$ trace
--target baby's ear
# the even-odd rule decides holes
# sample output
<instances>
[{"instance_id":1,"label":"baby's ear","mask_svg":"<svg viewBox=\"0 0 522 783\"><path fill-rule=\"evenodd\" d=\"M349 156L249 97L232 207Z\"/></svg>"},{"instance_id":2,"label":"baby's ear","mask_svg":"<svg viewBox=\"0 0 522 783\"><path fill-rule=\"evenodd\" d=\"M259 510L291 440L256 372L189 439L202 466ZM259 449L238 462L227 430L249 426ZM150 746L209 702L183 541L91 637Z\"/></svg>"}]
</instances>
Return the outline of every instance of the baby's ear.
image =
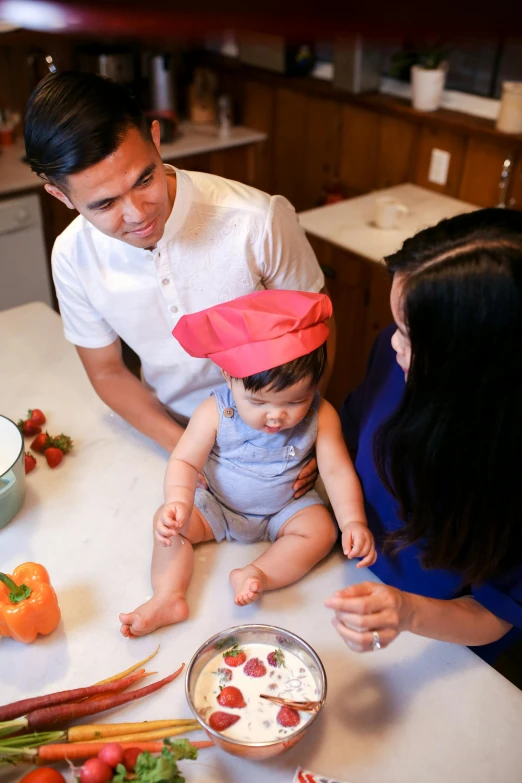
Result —
<instances>
[{"instance_id":1,"label":"baby's ear","mask_svg":"<svg viewBox=\"0 0 522 783\"><path fill-rule=\"evenodd\" d=\"M230 375L224 370L222 368L222 374L224 378L230 389L232 388L232 382L231 384L232 379Z\"/></svg>"}]
</instances>

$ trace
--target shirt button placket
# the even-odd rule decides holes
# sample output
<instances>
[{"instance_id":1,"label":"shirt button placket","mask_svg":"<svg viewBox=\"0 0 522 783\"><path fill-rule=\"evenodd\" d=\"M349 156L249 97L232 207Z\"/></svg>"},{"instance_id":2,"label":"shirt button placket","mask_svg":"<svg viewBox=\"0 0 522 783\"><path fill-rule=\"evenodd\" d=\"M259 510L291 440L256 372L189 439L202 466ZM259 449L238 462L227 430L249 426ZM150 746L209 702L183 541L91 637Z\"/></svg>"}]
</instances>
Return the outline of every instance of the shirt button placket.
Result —
<instances>
[{"instance_id":1,"label":"shirt button placket","mask_svg":"<svg viewBox=\"0 0 522 783\"><path fill-rule=\"evenodd\" d=\"M179 307L177 303L177 293L168 260L168 254L164 251L158 250L155 260L156 266L156 271L161 287L161 292L170 314L172 320L179 311Z\"/></svg>"}]
</instances>

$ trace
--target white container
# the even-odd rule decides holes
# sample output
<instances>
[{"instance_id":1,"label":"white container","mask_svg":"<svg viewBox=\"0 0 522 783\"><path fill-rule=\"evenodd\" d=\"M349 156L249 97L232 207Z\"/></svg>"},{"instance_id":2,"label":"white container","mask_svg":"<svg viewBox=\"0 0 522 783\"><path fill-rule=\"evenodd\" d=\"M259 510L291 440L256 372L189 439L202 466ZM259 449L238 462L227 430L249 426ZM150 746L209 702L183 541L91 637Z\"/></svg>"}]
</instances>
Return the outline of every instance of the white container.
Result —
<instances>
[{"instance_id":1,"label":"white container","mask_svg":"<svg viewBox=\"0 0 522 783\"><path fill-rule=\"evenodd\" d=\"M399 217L402 214L408 214L409 210L406 206L390 196L382 196L376 198L373 205L373 225L382 230L390 230L398 227Z\"/></svg>"},{"instance_id":2,"label":"white container","mask_svg":"<svg viewBox=\"0 0 522 783\"><path fill-rule=\"evenodd\" d=\"M503 87L499 113L496 124L497 130L505 133L518 134L522 133L522 82L504 82Z\"/></svg>"},{"instance_id":3,"label":"white container","mask_svg":"<svg viewBox=\"0 0 522 783\"><path fill-rule=\"evenodd\" d=\"M24 499L25 488L24 440L16 424L6 417L0 415L0 529L6 526L20 510Z\"/></svg>"},{"instance_id":4,"label":"white container","mask_svg":"<svg viewBox=\"0 0 522 783\"><path fill-rule=\"evenodd\" d=\"M426 112L435 111L440 107L447 73L447 66L445 65L435 69L427 69L417 65L413 65L411 69L412 104L415 109Z\"/></svg>"}]
</instances>

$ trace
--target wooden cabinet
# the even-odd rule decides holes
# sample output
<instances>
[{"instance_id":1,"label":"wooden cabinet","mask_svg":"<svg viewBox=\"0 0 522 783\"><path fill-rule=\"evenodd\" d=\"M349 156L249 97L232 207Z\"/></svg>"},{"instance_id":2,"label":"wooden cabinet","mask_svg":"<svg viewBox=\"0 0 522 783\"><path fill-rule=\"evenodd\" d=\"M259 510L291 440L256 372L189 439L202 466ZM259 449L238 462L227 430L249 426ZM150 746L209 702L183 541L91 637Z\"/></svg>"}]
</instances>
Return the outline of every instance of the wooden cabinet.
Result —
<instances>
[{"instance_id":1,"label":"wooden cabinet","mask_svg":"<svg viewBox=\"0 0 522 783\"><path fill-rule=\"evenodd\" d=\"M253 147L255 174L253 185L263 191L270 193L274 192L274 176L273 159L274 155L273 134L275 119L275 90L269 86L253 81L245 82L242 122L245 126L267 133L267 140Z\"/></svg>"},{"instance_id":2,"label":"wooden cabinet","mask_svg":"<svg viewBox=\"0 0 522 783\"><path fill-rule=\"evenodd\" d=\"M313 236L308 236L325 275L327 288L333 304L336 327L336 355L331 379L325 397L338 409L349 392L363 380L370 351L376 336L392 319L389 301L391 284L385 267L361 258Z\"/></svg>"},{"instance_id":3,"label":"wooden cabinet","mask_svg":"<svg viewBox=\"0 0 522 783\"><path fill-rule=\"evenodd\" d=\"M419 132L418 126L408 121L392 117L382 116L379 120L378 143L377 161L374 187L379 188L385 188L413 180L414 176Z\"/></svg>"},{"instance_id":4,"label":"wooden cabinet","mask_svg":"<svg viewBox=\"0 0 522 783\"><path fill-rule=\"evenodd\" d=\"M306 152L301 164L305 171L305 179L303 197L307 207L318 206L321 202L325 187L339 177L339 172L341 145L341 108L339 104L333 101L310 97L307 103L306 128Z\"/></svg>"},{"instance_id":5,"label":"wooden cabinet","mask_svg":"<svg viewBox=\"0 0 522 783\"><path fill-rule=\"evenodd\" d=\"M275 192L288 198L298 212L308 208L305 195L307 138L306 132L308 100L305 94L286 89L277 89L276 94L276 110L275 123L273 131L274 137L274 182Z\"/></svg>"},{"instance_id":6,"label":"wooden cabinet","mask_svg":"<svg viewBox=\"0 0 522 783\"><path fill-rule=\"evenodd\" d=\"M351 193L363 193L373 189L376 177L377 165L377 154L379 146L379 116L371 111L353 106L347 105L342 107L342 126L340 172L342 182Z\"/></svg>"},{"instance_id":7,"label":"wooden cabinet","mask_svg":"<svg viewBox=\"0 0 522 783\"><path fill-rule=\"evenodd\" d=\"M466 148L465 140L463 136L452 132L426 125L422 129L420 133L418 156L416 161L414 183L449 196L458 197L459 187ZM447 180L444 186L431 182L428 178L433 148L450 153L450 159Z\"/></svg>"},{"instance_id":8,"label":"wooden cabinet","mask_svg":"<svg viewBox=\"0 0 522 783\"><path fill-rule=\"evenodd\" d=\"M499 186L503 164L506 158L513 154L515 144L508 141L506 145L481 139L470 139L466 156L459 193L459 198L484 207L495 206L498 202L500 193ZM522 209L522 203L517 207Z\"/></svg>"}]
</instances>

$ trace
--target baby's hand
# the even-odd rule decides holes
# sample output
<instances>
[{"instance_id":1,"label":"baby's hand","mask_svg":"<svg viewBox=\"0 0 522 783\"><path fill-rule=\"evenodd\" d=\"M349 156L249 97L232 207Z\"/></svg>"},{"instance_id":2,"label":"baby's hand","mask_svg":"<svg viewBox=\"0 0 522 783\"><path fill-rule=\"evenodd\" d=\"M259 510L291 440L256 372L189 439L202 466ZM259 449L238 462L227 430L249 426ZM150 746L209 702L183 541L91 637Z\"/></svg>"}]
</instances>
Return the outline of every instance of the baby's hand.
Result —
<instances>
[{"instance_id":1,"label":"baby's hand","mask_svg":"<svg viewBox=\"0 0 522 783\"><path fill-rule=\"evenodd\" d=\"M354 557L359 557L364 558L357 564L357 568L373 565L377 558L374 539L373 535L365 523L358 521L351 521L344 527L342 535L342 545L344 554L350 559Z\"/></svg>"},{"instance_id":2,"label":"baby's hand","mask_svg":"<svg viewBox=\"0 0 522 783\"><path fill-rule=\"evenodd\" d=\"M179 534L179 530L185 525L189 518L191 510L190 505L182 501L175 501L161 506L155 514L154 523L154 533L157 540L164 546L171 546L171 538Z\"/></svg>"}]
</instances>

